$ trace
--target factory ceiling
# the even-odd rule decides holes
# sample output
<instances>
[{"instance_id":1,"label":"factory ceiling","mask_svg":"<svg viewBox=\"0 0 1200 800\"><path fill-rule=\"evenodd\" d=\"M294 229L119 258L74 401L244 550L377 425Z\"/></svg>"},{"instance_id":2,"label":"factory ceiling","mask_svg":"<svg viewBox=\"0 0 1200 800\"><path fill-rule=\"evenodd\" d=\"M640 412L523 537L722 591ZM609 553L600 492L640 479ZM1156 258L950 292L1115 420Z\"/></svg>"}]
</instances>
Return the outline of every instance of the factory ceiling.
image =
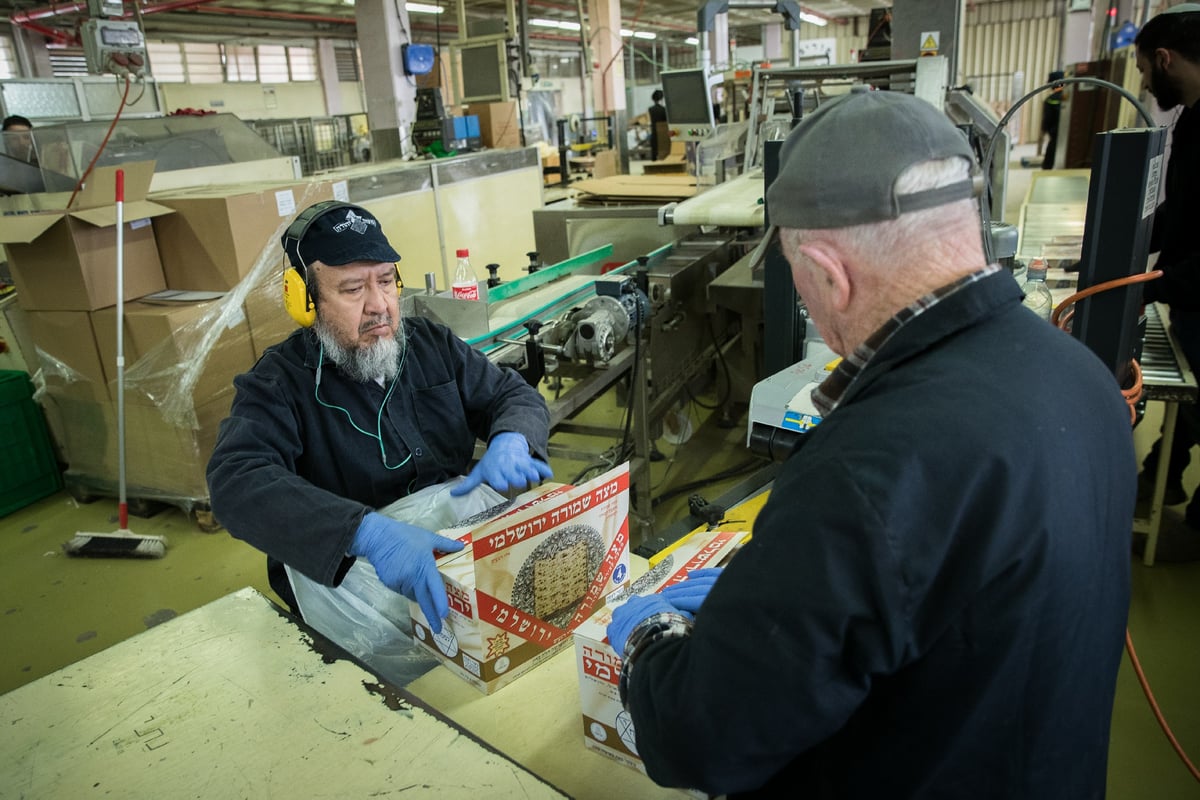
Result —
<instances>
[{"instance_id":1,"label":"factory ceiling","mask_svg":"<svg viewBox=\"0 0 1200 800\"><path fill-rule=\"evenodd\" d=\"M252 39L358 38L353 0L142 0L139 9L148 38L238 41ZM698 0L626 0L622 5L622 27L638 33L642 43L653 40L684 48L687 37L696 35ZM7 18L35 34L68 43L87 14L87 1L69 2L42 0L0 0L0 20ZM579 22L574 0L527 0L530 25L533 47L570 47L579 33L549 24ZM455 3L448 0L409 0L409 18L414 38L419 41L447 41L458 37L458 21ZM802 3L802 10L816 18L833 21L845 18L867 16L872 8L890 6L892 0L814 0ZM735 9L729 13L729 35L743 45L759 44L763 25L782 18L764 9ZM469 29L477 22L504 16L504 0L465 0ZM135 3L125 0L126 16L135 14ZM429 13L440 7L444 13Z\"/></svg>"}]
</instances>

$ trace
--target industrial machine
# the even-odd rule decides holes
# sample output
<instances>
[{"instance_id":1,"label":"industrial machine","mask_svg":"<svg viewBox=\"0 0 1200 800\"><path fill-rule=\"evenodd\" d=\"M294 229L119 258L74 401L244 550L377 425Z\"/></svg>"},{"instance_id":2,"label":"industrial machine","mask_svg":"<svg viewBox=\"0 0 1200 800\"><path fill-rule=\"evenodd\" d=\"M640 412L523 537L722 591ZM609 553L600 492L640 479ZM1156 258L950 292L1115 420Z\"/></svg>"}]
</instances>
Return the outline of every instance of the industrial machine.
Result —
<instances>
[{"instance_id":1,"label":"industrial machine","mask_svg":"<svg viewBox=\"0 0 1200 800\"><path fill-rule=\"evenodd\" d=\"M413 143L420 152L425 152L438 142L444 151L468 149L468 139L471 133L467 126L466 118L457 118L447 115L444 109L440 88L418 88L416 95L416 118L413 124L411 134ZM478 118L476 116L474 136L478 147L479 133Z\"/></svg>"},{"instance_id":2,"label":"industrial machine","mask_svg":"<svg viewBox=\"0 0 1200 800\"><path fill-rule=\"evenodd\" d=\"M738 336L729 313L710 307L706 286L731 263L730 242L726 236L697 234L611 269L612 245L607 245L516 278L487 286L484 302L455 300L449 292L405 295L406 310L440 320L496 363L515 369L533 386L546 381L554 390L555 399L549 403L552 429L595 436L607 446L603 452L584 448L551 448L552 454L582 461L631 461L633 546L652 533L653 508L648 466L666 414L675 408L691 383L701 379ZM624 424L614 428L586 428L570 422L572 417L622 378L626 381Z\"/></svg>"},{"instance_id":3,"label":"industrial machine","mask_svg":"<svg viewBox=\"0 0 1200 800\"><path fill-rule=\"evenodd\" d=\"M701 141L713 133L716 124L712 96L712 87L721 81L720 76L709 76L704 69L662 71L661 76L669 130L671 138L677 141Z\"/></svg>"},{"instance_id":4,"label":"industrial machine","mask_svg":"<svg viewBox=\"0 0 1200 800\"><path fill-rule=\"evenodd\" d=\"M820 412L811 401L811 393L825 379L841 359L822 342L810 342L806 358L755 384L751 395L747 433L747 446L751 451L775 460L785 460L801 436L821 421Z\"/></svg>"}]
</instances>

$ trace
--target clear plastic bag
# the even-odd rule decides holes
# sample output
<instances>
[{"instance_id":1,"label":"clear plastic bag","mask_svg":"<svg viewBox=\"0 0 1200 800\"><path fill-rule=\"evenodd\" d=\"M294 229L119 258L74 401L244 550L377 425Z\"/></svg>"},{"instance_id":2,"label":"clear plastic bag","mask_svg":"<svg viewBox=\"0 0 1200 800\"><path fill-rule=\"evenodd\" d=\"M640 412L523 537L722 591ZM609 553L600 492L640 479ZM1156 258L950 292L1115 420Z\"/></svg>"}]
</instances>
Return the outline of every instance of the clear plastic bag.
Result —
<instances>
[{"instance_id":1,"label":"clear plastic bag","mask_svg":"<svg viewBox=\"0 0 1200 800\"><path fill-rule=\"evenodd\" d=\"M438 663L437 659L412 641L408 599L382 584L372 566L364 559L357 559L339 587L324 586L288 566L287 573L305 622L391 683L401 687L418 678ZM445 483L432 486L400 499L379 510L383 515L431 530L440 530L506 502L506 498L484 484L461 497L452 497L449 490L464 479L456 478Z\"/></svg>"}]
</instances>

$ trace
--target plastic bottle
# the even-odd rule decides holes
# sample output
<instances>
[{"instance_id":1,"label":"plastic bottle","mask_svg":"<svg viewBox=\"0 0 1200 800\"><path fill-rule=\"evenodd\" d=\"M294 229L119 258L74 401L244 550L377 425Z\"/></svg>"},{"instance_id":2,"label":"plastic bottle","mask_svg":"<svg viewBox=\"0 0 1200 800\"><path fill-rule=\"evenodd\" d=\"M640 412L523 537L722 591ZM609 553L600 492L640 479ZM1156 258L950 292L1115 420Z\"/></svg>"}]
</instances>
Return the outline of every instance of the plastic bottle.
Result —
<instances>
[{"instance_id":1,"label":"plastic bottle","mask_svg":"<svg viewBox=\"0 0 1200 800\"><path fill-rule=\"evenodd\" d=\"M1053 308L1053 297L1045 282L1046 272L1046 265L1043 258L1035 257L1029 262L1024 283L1020 286L1024 296L1023 304L1049 322Z\"/></svg>"},{"instance_id":2,"label":"plastic bottle","mask_svg":"<svg viewBox=\"0 0 1200 800\"><path fill-rule=\"evenodd\" d=\"M456 252L457 258L457 266L452 285L452 298L463 300L479 300L479 289L477 279L469 261L469 250L459 248Z\"/></svg>"}]
</instances>

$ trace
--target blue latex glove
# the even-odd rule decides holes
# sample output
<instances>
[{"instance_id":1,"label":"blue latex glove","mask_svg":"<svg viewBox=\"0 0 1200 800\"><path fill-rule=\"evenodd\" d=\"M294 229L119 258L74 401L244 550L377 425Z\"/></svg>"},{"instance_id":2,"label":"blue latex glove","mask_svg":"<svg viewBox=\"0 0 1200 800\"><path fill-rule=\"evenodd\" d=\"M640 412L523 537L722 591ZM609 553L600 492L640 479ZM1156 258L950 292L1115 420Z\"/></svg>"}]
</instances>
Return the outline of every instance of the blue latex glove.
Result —
<instances>
[{"instance_id":1,"label":"blue latex glove","mask_svg":"<svg viewBox=\"0 0 1200 800\"><path fill-rule=\"evenodd\" d=\"M459 496L467 493L484 482L502 493L510 488L523 489L552 477L552 471L547 463L536 458L530 453L528 443L522 434L515 432L502 432L493 437L483 457L463 482L451 490L451 496Z\"/></svg>"},{"instance_id":2,"label":"blue latex glove","mask_svg":"<svg viewBox=\"0 0 1200 800\"><path fill-rule=\"evenodd\" d=\"M435 564L433 551L456 552L465 547L462 542L443 537L430 531L372 512L363 517L348 554L366 558L372 565L384 585L418 603L434 633L440 633L443 619L449 610L445 588Z\"/></svg>"},{"instance_id":3,"label":"blue latex glove","mask_svg":"<svg viewBox=\"0 0 1200 800\"><path fill-rule=\"evenodd\" d=\"M660 594L678 609L695 614L698 610L721 573L723 569L718 567L690 571L686 580L661 589Z\"/></svg>"},{"instance_id":4,"label":"blue latex glove","mask_svg":"<svg viewBox=\"0 0 1200 800\"><path fill-rule=\"evenodd\" d=\"M607 635L610 645L619 657L624 658L624 649L630 635L639 624L655 614L667 612L679 613L691 619L691 614L677 608L660 594L633 595L623 604L614 609L611 621L607 628Z\"/></svg>"}]
</instances>

